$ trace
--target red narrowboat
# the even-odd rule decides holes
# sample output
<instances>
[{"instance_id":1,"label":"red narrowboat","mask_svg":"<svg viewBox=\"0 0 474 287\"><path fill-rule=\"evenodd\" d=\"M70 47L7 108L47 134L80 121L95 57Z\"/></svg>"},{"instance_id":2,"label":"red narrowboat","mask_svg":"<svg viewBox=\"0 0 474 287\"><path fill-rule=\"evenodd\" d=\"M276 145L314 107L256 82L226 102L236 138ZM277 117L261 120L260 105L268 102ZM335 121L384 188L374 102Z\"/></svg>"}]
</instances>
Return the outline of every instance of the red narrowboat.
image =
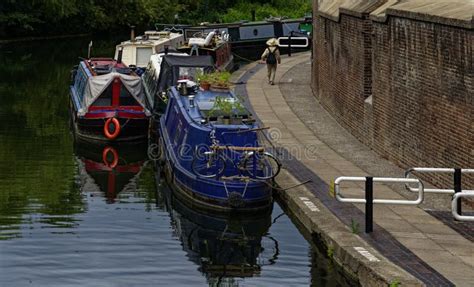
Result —
<instances>
[{"instance_id":1,"label":"red narrowboat","mask_svg":"<svg viewBox=\"0 0 474 287\"><path fill-rule=\"evenodd\" d=\"M86 140L116 142L145 140L148 135L149 122L151 114L147 103L142 84L141 79L134 71L118 60L106 58L92 58L82 61L72 72L72 82L70 88L70 107L72 128L75 136Z\"/></svg>"}]
</instances>

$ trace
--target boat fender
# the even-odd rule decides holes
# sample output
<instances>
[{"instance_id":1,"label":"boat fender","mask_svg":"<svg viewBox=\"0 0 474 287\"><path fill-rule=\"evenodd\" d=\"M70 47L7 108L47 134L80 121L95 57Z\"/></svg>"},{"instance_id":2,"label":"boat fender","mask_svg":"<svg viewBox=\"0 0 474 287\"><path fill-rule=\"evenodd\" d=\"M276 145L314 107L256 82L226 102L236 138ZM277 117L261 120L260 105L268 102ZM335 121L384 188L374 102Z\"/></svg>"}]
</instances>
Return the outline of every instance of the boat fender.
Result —
<instances>
[{"instance_id":1,"label":"boat fender","mask_svg":"<svg viewBox=\"0 0 474 287\"><path fill-rule=\"evenodd\" d=\"M108 167L112 169L116 167L118 165L119 157L117 151L112 147L107 147L103 149L102 157L103 163ZM107 157L110 152L111 152L113 157L112 161L108 161Z\"/></svg>"},{"instance_id":2,"label":"boat fender","mask_svg":"<svg viewBox=\"0 0 474 287\"><path fill-rule=\"evenodd\" d=\"M115 118L108 118L104 125L104 133L107 138L111 140L117 138L121 130L121 127L119 121ZM115 127L114 131L112 133L110 130L110 124L113 123Z\"/></svg>"}]
</instances>

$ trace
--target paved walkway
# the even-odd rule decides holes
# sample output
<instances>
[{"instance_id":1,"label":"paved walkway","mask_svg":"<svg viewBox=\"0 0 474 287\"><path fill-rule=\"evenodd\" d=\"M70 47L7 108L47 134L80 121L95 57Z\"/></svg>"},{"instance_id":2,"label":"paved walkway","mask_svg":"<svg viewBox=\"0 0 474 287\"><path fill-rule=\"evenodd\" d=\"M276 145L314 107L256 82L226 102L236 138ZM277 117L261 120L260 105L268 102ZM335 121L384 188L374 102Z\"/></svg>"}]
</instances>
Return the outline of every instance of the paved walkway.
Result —
<instances>
[{"instance_id":1,"label":"paved walkway","mask_svg":"<svg viewBox=\"0 0 474 287\"><path fill-rule=\"evenodd\" d=\"M309 52L284 59L278 70L275 87L268 85L266 79L266 69L261 69L263 65L252 64L247 67L247 80L245 92L254 111L264 125L272 127L270 133L277 146L288 152L284 160L286 168L299 180L311 179L312 183L306 186L315 196L317 203L323 205L333 212L342 222L349 226L355 221L360 222L360 230L364 231L363 218L364 205L341 204L328 196L328 187L338 176L345 175L356 176L381 175L378 171L390 170L389 174L397 172L397 168L387 163L381 165L382 160L352 137L329 116L312 95L309 85L311 71ZM474 243L470 240L421 208L409 206L376 205L374 211L375 229L371 235L363 233L359 235L386 257L406 270L429 286L474 286ZM399 199L410 196L392 187L377 184L374 197L382 198ZM344 189L344 194L360 197L363 193L362 186L353 184ZM446 198L433 197L428 199L430 208L445 204ZM368 156L377 165L376 169L371 165L367 165L363 159ZM472 225L467 225L460 228L469 231ZM360 151L362 159L355 159Z\"/></svg>"}]
</instances>

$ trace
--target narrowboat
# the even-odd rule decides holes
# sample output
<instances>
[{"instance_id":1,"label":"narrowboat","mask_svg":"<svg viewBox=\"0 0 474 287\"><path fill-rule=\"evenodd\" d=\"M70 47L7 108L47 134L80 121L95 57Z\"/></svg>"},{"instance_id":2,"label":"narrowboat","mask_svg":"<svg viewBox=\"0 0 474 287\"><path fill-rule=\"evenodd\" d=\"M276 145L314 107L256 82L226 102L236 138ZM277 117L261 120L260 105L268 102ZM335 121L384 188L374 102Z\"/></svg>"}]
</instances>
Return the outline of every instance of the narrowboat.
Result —
<instances>
[{"instance_id":1,"label":"narrowboat","mask_svg":"<svg viewBox=\"0 0 474 287\"><path fill-rule=\"evenodd\" d=\"M118 146L93 144L79 140L74 144L74 152L76 157L79 174L79 178L81 182L81 191L95 193L99 196L104 196L108 203L114 203L119 193L128 190L135 190L130 187L136 184L136 180L140 174L147 160L147 148L146 143L135 144L131 145L122 145Z\"/></svg>"},{"instance_id":2,"label":"narrowboat","mask_svg":"<svg viewBox=\"0 0 474 287\"><path fill-rule=\"evenodd\" d=\"M104 58L93 58L81 61L72 71L72 82L70 88L70 103L71 127L75 136L86 140L114 142L146 140L148 136L149 122L151 114L146 102L141 79L134 71L122 63L119 56L119 60Z\"/></svg>"},{"instance_id":3,"label":"narrowboat","mask_svg":"<svg viewBox=\"0 0 474 287\"><path fill-rule=\"evenodd\" d=\"M193 34L193 37L187 38L187 41L185 45L177 49L192 56L200 56L205 55L213 57L215 67L219 70L224 71L232 71L234 68L234 58L229 40L229 34L215 30L207 33L200 32Z\"/></svg>"},{"instance_id":4,"label":"narrowboat","mask_svg":"<svg viewBox=\"0 0 474 287\"><path fill-rule=\"evenodd\" d=\"M132 29L130 40L122 42L116 46L115 55L115 59L118 59L119 52L122 51L122 62L130 67L136 67L143 70L149 62L152 55L158 54L166 48L172 48L177 49L185 44L184 35L179 33L175 33L167 31L147 31L141 36L135 37Z\"/></svg>"},{"instance_id":5,"label":"narrowboat","mask_svg":"<svg viewBox=\"0 0 474 287\"><path fill-rule=\"evenodd\" d=\"M307 50L311 48L312 26L312 16L307 16L303 18L293 19L287 19L283 17L273 17L260 21L242 21L230 23L202 23L198 26L180 25L158 25L164 28L183 33L186 41L198 34L206 34L215 31L228 35L228 41L232 47L232 50L238 55L250 55L255 52L248 49L264 49L266 41L273 37L281 40L281 47L284 52L288 42L287 39L290 35L298 38L292 41L295 46L296 50Z\"/></svg>"},{"instance_id":6,"label":"narrowboat","mask_svg":"<svg viewBox=\"0 0 474 287\"><path fill-rule=\"evenodd\" d=\"M168 93L168 103L165 113L160 119L158 127L158 132L161 149L161 159L164 164L164 169L169 181L176 187L177 193L183 200L188 200L206 209L227 213L254 212L268 208L272 205L272 180L279 173L281 165L278 159L268 152L261 143L258 135L262 130L242 103L232 92L218 92L201 90L196 87L189 87L189 82L181 81L179 87L172 87Z\"/></svg>"}]
</instances>

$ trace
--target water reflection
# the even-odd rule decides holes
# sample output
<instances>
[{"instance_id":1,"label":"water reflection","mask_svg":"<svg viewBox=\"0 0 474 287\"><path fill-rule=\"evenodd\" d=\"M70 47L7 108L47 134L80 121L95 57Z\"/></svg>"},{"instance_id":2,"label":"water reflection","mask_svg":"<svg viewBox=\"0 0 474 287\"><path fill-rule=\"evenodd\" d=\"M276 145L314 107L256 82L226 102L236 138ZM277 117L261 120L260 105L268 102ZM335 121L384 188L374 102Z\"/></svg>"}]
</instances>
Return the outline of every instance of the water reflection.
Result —
<instances>
[{"instance_id":1,"label":"water reflection","mask_svg":"<svg viewBox=\"0 0 474 287\"><path fill-rule=\"evenodd\" d=\"M271 241L275 245L268 247L268 253L262 245L262 238L268 237L268 231L271 225L271 213L263 214L256 216L246 216L235 217L231 215L224 215L218 216L198 211L184 204L174 196L172 190L160 179L159 190L164 196L166 206L170 213L174 230L181 241L188 258L198 266L198 270L205 275L210 286L237 286L236 278L246 278L260 275L262 265L273 264L278 253L278 243Z\"/></svg>"},{"instance_id":2,"label":"water reflection","mask_svg":"<svg viewBox=\"0 0 474 287\"><path fill-rule=\"evenodd\" d=\"M104 193L107 203L114 203L117 197L121 191L128 191L136 189L136 181L147 159L147 155L146 151L147 147L146 143L142 143L125 145L116 145L114 146L88 143L84 141L79 141L75 143L75 153L77 157L78 167L78 173L80 180L81 190L91 192L90 196L94 196L93 191Z\"/></svg>"}]
</instances>

